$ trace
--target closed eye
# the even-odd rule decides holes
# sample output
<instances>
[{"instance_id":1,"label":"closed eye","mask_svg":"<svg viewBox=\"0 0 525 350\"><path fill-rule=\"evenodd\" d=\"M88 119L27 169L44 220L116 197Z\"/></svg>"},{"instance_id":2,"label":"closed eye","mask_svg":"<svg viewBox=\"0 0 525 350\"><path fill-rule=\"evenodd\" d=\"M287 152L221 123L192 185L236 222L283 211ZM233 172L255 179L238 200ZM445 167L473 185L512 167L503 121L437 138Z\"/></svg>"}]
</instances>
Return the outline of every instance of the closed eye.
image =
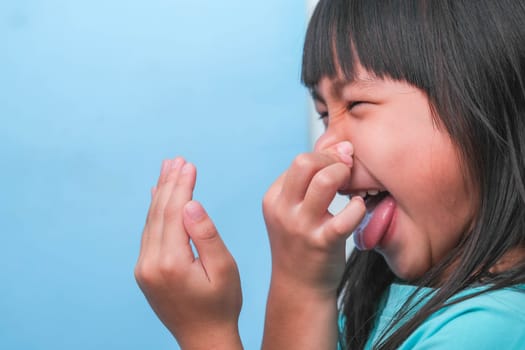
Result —
<instances>
[{"instance_id":1,"label":"closed eye","mask_svg":"<svg viewBox=\"0 0 525 350\"><path fill-rule=\"evenodd\" d=\"M329 113L327 112L318 112L319 116L318 119L323 122L324 125L326 129L327 128L329 119ZM347 109L348 111L352 111L351 110L359 105L367 103L368 102L362 101L352 101L348 104Z\"/></svg>"},{"instance_id":2,"label":"closed eye","mask_svg":"<svg viewBox=\"0 0 525 350\"><path fill-rule=\"evenodd\" d=\"M359 105L362 104L367 103L364 101L353 101L348 104L347 109L350 110Z\"/></svg>"},{"instance_id":3,"label":"closed eye","mask_svg":"<svg viewBox=\"0 0 525 350\"><path fill-rule=\"evenodd\" d=\"M319 120L323 120L327 118L328 118L328 112L321 112L323 113L318 113L319 115Z\"/></svg>"}]
</instances>

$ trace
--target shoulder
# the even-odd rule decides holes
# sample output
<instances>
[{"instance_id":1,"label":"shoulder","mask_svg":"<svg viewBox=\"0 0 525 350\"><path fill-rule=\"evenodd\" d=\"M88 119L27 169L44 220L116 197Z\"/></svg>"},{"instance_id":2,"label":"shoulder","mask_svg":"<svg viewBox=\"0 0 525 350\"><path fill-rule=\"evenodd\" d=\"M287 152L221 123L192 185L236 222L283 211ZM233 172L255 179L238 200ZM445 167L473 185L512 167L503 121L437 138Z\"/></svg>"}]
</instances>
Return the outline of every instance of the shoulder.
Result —
<instances>
[{"instance_id":1,"label":"shoulder","mask_svg":"<svg viewBox=\"0 0 525 350\"><path fill-rule=\"evenodd\" d=\"M525 324L525 288L522 286L487 292L462 301L444 308L433 315L418 328L405 342L406 348L449 348L453 343L453 348L464 349L491 349L495 348L514 349L524 348L525 340L525 335L523 331Z\"/></svg>"}]
</instances>

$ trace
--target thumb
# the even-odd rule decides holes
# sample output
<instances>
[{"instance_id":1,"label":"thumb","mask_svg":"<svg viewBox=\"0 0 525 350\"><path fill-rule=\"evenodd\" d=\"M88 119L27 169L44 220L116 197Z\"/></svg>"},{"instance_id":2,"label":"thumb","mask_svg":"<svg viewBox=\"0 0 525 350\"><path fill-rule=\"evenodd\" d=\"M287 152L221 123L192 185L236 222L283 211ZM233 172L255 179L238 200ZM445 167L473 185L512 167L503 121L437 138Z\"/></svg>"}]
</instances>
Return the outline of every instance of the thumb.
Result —
<instances>
[{"instance_id":1,"label":"thumb","mask_svg":"<svg viewBox=\"0 0 525 350\"><path fill-rule=\"evenodd\" d=\"M231 265L233 258L219 235L217 230L214 224L200 203L192 200L184 206L183 220L185 228L197 251L202 264L210 280L222 273L225 267Z\"/></svg>"}]
</instances>

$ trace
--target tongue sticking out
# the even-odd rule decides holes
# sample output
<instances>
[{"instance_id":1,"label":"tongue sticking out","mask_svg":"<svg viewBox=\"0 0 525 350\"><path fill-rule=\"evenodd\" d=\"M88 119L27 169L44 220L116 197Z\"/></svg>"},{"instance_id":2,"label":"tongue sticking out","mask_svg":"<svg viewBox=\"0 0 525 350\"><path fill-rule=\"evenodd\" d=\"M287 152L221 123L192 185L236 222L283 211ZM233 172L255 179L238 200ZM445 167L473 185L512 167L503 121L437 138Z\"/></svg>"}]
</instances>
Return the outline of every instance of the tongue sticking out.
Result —
<instances>
[{"instance_id":1,"label":"tongue sticking out","mask_svg":"<svg viewBox=\"0 0 525 350\"><path fill-rule=\"evenodd\" d=\"M369 250L375 248L379 243L386 233L392 219L395 207L395 201L389 194L373 207L369 209L367 207L367 212L365 217L353 234L354 242L356 246L359 250Z\"/></svg>"}]
</instances>

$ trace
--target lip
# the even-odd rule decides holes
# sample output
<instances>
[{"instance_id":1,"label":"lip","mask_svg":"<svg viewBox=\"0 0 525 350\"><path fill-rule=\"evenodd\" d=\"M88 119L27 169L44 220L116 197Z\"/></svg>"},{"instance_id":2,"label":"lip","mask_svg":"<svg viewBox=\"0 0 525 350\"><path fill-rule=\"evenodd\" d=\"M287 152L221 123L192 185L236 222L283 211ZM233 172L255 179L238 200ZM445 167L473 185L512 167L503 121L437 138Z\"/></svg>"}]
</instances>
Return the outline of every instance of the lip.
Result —
<instances>
[{"instance_id":1,"label":"lip","mask_svg":"<svg viewBox=\"0 0 525 350\"><path fill-rule=\"evenodd\" d=\"M353 165L351 171L351 176L348 183L344 184L339 190L338 193L342 195L353 195L370 190L388 191L378 178L372 173L366 163L362 161L357 153L354 153L353 160L354 158Z\"/></svg>"},{"instance_id":2,"label":"lip","mask_svg":"<svg viewBox=\"0 0 525 350\"><path fill-rule=\"evenodd\" d=\"M365 193L369 191L386 192L390 192L379 181L366 170L364 171L358 171L357 166L354 172L355 172L351 181L340 188L339 188L337 192L339 195L351 197L357 195L360 193ZM364 166L358 169L366 169ZM357 179L353 178L356 176L358 177Z\"/></svg>"},{"instance_id":3,"label":"lip","mask_svg":"<svg viewBox=\"0 0 525 350\"><path fill-rule=\"evenodd\" d=\"M380 190L378 194L369 196L371 195L366 194L365 197L362 196L358 194L360 191L357 192L353 191L350 193L341 193L337 192L341 195L344 195L348 197L349 200L351 200L353 196L360 196L364 199L367 212L372 212L377 205L387 196L391 196L389 192L385 190Z\"/></svg>"}]
</instances>

